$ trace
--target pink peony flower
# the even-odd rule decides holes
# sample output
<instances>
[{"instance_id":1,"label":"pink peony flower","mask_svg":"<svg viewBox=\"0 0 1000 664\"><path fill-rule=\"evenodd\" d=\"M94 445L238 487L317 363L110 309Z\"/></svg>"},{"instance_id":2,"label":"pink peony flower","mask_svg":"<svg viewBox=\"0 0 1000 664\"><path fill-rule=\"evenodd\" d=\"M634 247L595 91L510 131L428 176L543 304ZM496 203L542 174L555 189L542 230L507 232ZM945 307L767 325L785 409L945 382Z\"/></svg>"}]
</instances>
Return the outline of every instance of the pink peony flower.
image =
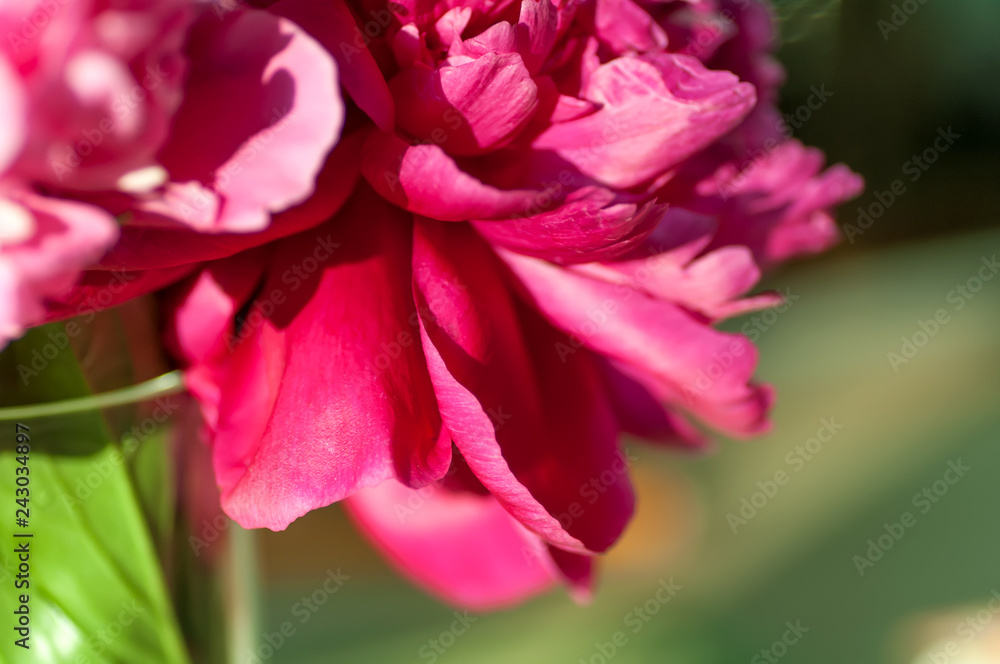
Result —
<instances>
[{"instance_id":1,"label":"pink peony flower","mask_svg":"<svg viewBox=\"0 0 1000 664\"><path fill-rule=\"evenodd\" d=\"M282 0L257 9L196 12L179 53L188 68L170 130L152 153L163 177L80 195L126 220L117 243L49 315L65 316L110 291L109 303L163 288L169 346L186 368L188 385L201 404L224 511L244 526L281 529L306 512L344 499L360 526L404 572L433 593L463 606L489 608L516 602L561 580L581 599L593 590L595 555L615 544L632 515L634 497L619 439L623 431L669 445L701 446L700 424L739 438L765 432L772 390L751 382L757 353L747 338L712 329L720 319L778 302L772 294L749 296L764 267L827 247L837 238L831 208L859 192L861 180L840 165L822 173L822 156L791 140L772 104L782 73L767 54L773 40L767 8L749 0L638 2L624 0L398 3ZM130 271L129 283L112 289L120 270ZM279 129L270 112L295 119ZM339 79L347 96L342 105L334 87Z\"/></svg>"},{"instance_id":2,"label":"pink peony flower","mask_svg":"<svg viewBox=\"0 0 1000 664\"><path fill-rule=\"evenodd\" d=\"M0 7L0 26L7 37L0 58L0 92L5 100L0 131L0 335L0 345L45 317L44 300L67 295L83 268L92 266L115 242L119 229L113 218L137 228L191 226L203 230L258 230L270 224L270 214L306 199L313 191L315 176L339 134L344 115L333 60L323 48L288 20L255 8L229 12L190 0L126 0L122 2L17 0Z\"/></svg>"}]
</instances>

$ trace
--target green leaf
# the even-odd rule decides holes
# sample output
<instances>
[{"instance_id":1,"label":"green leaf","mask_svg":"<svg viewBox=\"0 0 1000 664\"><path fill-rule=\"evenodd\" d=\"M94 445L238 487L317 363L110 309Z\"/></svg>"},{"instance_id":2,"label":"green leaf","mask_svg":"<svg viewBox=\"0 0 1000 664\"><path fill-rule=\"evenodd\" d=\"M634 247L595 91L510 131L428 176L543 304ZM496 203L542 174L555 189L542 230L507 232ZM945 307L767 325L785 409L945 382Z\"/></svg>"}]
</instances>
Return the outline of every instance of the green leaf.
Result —
<instances>
[{"instance_id":1,"label":"green leaf","mask_svg":"<svg viewBox=\"0 0 1000 664\"><path fill-rule=\"evenodd\" d=\"M15 422L0 422L0 578L0 590L6 625L0 625L0 662L67 663L155 662L168 664L188 662L164 580L121 445L115 442L99 410L21 421L31 430L29 527L15 526L15 468L21 465L15 458ZM88 396L90 391L74 355L67 349L59 349L48 333L58 333L58 327L37 328L0 354L0 406L42 403ZM13 613L22 592L30 597L30 651L14 645ZM17 555L12 555L15 542L30 542L30 589L15 589ZM137 445L135 438L122 438L125 448ZM19 367L31 367L38 375L18 371ZM13 533L32 533L32 538L15 538Z\"/></svg>"}]
</instances>

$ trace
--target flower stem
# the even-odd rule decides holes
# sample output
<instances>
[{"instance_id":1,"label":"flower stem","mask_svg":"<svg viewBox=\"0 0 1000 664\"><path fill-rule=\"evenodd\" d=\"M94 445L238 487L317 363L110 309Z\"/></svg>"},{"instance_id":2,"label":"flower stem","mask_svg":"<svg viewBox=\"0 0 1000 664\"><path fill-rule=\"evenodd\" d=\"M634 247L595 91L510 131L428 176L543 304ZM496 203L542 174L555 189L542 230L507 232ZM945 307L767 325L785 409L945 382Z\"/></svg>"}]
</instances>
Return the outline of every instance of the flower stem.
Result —
<instances>
[{"instance_id":1,"label":"flower stem","mask_svg":"<svg viewBox=\"0 0 1000 664\"><path fill-rule=\"evenodd\" d=\"M180 393L185 390L181 371L174 371L139 384L100 394L54 402L4 408L0 408L0 421L21 420L58 416L102 409L110 407L143 402L157 397Z\"/></svg>"}]
</instances>

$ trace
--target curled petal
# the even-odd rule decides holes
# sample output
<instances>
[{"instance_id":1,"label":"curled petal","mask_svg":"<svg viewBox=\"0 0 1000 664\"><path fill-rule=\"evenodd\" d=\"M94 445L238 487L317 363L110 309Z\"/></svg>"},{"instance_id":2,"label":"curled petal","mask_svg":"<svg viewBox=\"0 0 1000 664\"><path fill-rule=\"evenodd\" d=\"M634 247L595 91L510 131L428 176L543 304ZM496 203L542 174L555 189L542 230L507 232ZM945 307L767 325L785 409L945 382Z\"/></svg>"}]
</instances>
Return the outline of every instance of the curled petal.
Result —
<instances>
[{"instance_id":1,"label":"curled petal","mask_svg":"<svg viewBox=\"0 0 1000 664\"><path fill-rule=\"evenodd\" d=\"M617 443L613 416L599 397L600 384L586 355L564 364L553 350L555 331L508 295L498 260L466 227L418 221L414 246L414 290L421 319L421 330L431 376L443 421L473 473L513 516L532 531L558 548L581 552L605 550L617 539L632 513L634 500ZM605 490L599 495L589 483L598 481ZM585 414L579 413L579 403L592 404ZM580 503L586 497L588 506L578 513Z\"/></svg>"}]
</instances>

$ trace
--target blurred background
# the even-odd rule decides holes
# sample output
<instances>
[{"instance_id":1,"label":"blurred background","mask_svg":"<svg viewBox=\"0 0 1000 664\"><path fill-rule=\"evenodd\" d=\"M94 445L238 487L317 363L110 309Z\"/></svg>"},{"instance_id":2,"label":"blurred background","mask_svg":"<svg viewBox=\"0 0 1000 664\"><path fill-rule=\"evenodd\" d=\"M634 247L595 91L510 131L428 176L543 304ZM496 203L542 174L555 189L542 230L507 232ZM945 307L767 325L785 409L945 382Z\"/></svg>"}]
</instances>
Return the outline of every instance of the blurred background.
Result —
<instances>
[{"instance_id":1,"label":"blurred background","mask_svg":"<svg viewBox=\"0 0 1000 664\"><path fill-rule=\"evenodd\" d=\"M511 610L467 617L464 632L454 634L455 611L402 580L359 535L339 505L310 513L281 533L243 531L208 509L215 497L175 490L174 475L188 488L213 486L197 448L174 457L174 442L196 438L183 397L62 417L30 418L33 550L32 652L0 640L0 662L135 664L184 662L185 637L198 662L237 664L738 664L1000 664L1000 277L1000 223L1000 3L993 0L783 0L776 5L785 39L778 56L789 72L781 106L795 118L795 136L866 176L867 192L839 213L846 240L828 255L782 267L761 285L790 295L791 307L727 322L728 330L752 330L761 353L758 377L779 387L774 433L750 442L720 440L709 455L655 449L627 439L639 501L634 523L605 560L594 603L581 608L560 589ZM39 328L0 355L0 408L68 399L161 376L168 369L158 352L150 302L141 300L102 314L73 344L74 353L30 354L60 343L61 327ZM0 551L1 609L6 616L17 563L6 545ZM0 435L0 477L15 477L14 438ZM180 425L174 441L156 427L166 408ZM29 382L18 370L36 363L49 379ZM14 484L0 482L0 504L14 505ZM833 95L816 110L807 104L815 88ZM190 524L176 522L175 502L188 508ZM222 578L209 576L205 562L218 564ZM330 575L345 580L331 595Z\"/></svg>"},{"instance_id":2,"label":"blurred background","mask_svg":"<svg viewBox=\"0 0 1000 664\"><path fill-rule=\"evenodd\" d=\"M277 632L283 621L294 620L296 631L267 661L291 664L442 662L448 664L540 663L711 664L798 662L813 664L982 664L1000 661L1000 566L1000 279L983 283L977 293L953 291L976 276L984 259L1000 253L1000 3L984 0L800 0L777 3L785 40L778 56L789 72L781 106L793 114L820 85L834 95L795 130L798 139L825 150L831 163L843 161L866 177L867 192L841 210L839 222L859 230L829 255L791 265L769 276L765 287L787 289L798 298L786 312L759 321L760 377L780 388L773 435L750 442L720 441L715 454L698 457L627 443L637 462L638 515L621 544L607 557L595 603L582 609L559 590L514 610L481 616L451 643L452 610L400 580L361 539L338 506L314 512L282 533L256 532L263 585L257 635ZM293 607L337 567L351 579L303 624L292 616ZM960 137L925 170L913 162L948 128ZM949 318L927 342L919 333L941 308ZM682 587L666 605L655 600L662 579ZM907 21L891 31L895 4ZM906 190L886 203L896 179ZM735 330L754 320L749 316L726 326ZM859 205L873 215L859 222Z\"/></svg>"}]
</instances>

